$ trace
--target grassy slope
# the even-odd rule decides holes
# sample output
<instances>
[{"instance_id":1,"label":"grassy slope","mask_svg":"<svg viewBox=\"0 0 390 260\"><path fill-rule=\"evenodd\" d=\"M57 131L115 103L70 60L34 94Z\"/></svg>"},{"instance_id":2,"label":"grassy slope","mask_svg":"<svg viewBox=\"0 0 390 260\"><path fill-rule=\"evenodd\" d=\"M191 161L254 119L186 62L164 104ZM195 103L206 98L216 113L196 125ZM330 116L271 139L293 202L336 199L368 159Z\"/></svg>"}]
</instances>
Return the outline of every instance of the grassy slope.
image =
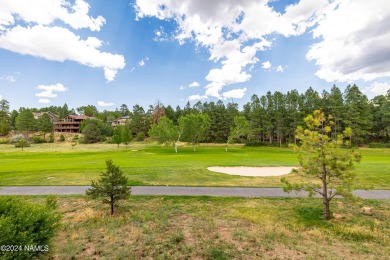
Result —
<instances>
[{"instance_id":1,"label":"grassy slope","mask_svg":"<svg viewBox=\"0 0 390 260\"><path fill-rule=\"evenodd\" d=\"M40 144L27 148L23 152L8 145L0 145L0 185L89 185L91 180L96 179L105 166L105 160L111 158L115 164L120 166L129 178L131 185L178 185L201 186L257 186L270 187L281 186L280 177L245 177L233 176L211 172L205 169L209 166L234 166L238 165L253 166L290 166L297 165L296 155L289 149L285 149L265 147L245 147L237 146L230 148L227 154L221 146L198 147L196 153L193 152L191 147L182 147L176 155L172 148L134 144L127 149L123 147L117 149L115 145L104 144L94 145L79 145L72 151L69 144ZM363 161L357 168L359 181L365 185L371 185L375 188L390 189L390 150L382 149L362 149ZM297 179L297 176L292 175L291 179Z\"/></svg>"},{"instance_id":2,"label":"grassy slope","mask_svg":"<svg viewBox=\"0 0 390 260\"><path fill-rule=\"evenodd\" d=\"M155 259L273 259L387 259L390 248L389 234L390 230L390 201L363 200L353 205L342 199L335 200L332 209L344 215L346 219L325 221L321 217L321 201L317 199L260 198L256 199L196 197L148 197L134 196L127 202L123 202L114 217L109 216L108 206L82 197L64 197L59 200L60 210L64 215L62 228L54 241L66 241L66 243L56 243L50 252L57 259L71 258L124 259L138 259L142 258ZM369 206L374 208L374 216L365 216L360 213L361 206ZM29 199L38 202L43 199L30 197Z\"/></svg>"}]
</instances>

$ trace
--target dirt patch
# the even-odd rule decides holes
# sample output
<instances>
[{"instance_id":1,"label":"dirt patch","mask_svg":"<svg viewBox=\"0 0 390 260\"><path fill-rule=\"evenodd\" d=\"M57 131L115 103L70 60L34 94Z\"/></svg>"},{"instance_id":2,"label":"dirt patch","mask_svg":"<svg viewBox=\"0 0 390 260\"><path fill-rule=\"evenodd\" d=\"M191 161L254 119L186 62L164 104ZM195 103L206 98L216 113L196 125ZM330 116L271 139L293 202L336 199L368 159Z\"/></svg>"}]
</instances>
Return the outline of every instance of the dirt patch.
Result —
<instances>
[{"instance_id":1,"label":"dirt patch","mask_svg":"<svg viewBox=\"0 0 390 260\"><path fill-rule=\"evenodd\" d=\"M208 167L207 169L210 171L228 174L230 175L249 176L279 176L289 174L293 169L297 169L294 167L251 167L239 166L237 167Z\"/></svg>"}]
</instances>

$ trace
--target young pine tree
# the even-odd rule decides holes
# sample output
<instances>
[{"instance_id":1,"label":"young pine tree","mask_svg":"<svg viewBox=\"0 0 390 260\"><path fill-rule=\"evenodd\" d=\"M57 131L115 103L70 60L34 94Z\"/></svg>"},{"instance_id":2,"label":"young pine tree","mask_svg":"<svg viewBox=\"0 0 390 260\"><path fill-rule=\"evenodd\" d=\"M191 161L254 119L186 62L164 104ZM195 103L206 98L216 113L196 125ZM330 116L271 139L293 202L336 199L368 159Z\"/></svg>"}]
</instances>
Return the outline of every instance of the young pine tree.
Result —
<instances>
[{"instance_id":1,"label":"young pine tree","mask_svg":"<svg viewBox=\"0 0 390 260\"><path fill-rule=\"evenodd\" d=\"M286 178L282 178L282 182L286 185L283 189L288 192L295 190L304 190L309 192L309 197L317 193L322 197L323 203L323 214L325 219L330 219L330 201L337 195L347 196L352 196L351 192L354 180L355 174L353 170L354 163L360 161L360 155L351 149L346 149L341 147L342 141L345 137L341 134L337 138L331 137L330 138L334 124L331 117L326 118L323 112L319 110L315 110L312 115L306 116L305 121L307 128L298 127L296 133L300 144L293 146L298 155L300 169L296 172L301 176L309 180L308 182L293 184L289 182Z\"/></svg>"},{"instance_id":2,"label":"young pine tree","mask_svg":"<svg viewBox=\"0 0 390 260\"><path fill-rule=\"evenodd\" d=\"M91 188L86 191L86 195L96 199L97 198L102 198L102 202L110 205L111 211L111 215L115 214L114 213L114 208L119 200L123 200L128 198L131 193L131 187L127 187L128 178L123 175L123 171L113 164L112 160L107 160L106 163L107 168L106 172L102 172L101 178L96 181L92 181Z\"/></svg>"}]
</instances>

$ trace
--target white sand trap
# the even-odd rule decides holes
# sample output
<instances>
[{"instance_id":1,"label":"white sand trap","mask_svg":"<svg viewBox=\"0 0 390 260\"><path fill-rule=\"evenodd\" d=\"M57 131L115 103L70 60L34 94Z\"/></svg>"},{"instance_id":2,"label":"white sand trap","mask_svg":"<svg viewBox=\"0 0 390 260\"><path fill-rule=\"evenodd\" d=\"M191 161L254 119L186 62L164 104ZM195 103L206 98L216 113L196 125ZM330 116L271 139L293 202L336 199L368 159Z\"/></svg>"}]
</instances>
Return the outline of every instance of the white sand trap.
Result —
<instances>
[{"instance_id":1,"label":"white sand trap","mask_svg":"<svg viewBox=\"0 0 390 260\"><path fill-rule=\"evenodd\" d=\"M223 173L231 175L248 176L279 176L289 174L292 170L296 168L297 167L251 167L240 166L236 167L208 167L207 169L211 171L216 172Z\"/></svg>"}]
</instances>

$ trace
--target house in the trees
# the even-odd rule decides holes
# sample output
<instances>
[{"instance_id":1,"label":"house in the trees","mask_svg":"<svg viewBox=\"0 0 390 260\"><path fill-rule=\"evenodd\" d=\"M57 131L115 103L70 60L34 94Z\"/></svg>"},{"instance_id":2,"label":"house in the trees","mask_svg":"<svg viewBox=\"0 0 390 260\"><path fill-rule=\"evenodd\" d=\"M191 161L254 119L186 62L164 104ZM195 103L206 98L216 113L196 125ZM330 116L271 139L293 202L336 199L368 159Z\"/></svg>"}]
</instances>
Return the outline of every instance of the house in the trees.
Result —
<instances>
[{"instance_id":1,"label":"house in the trees","mask_svg":"<svg viewBox=\"0 0 390 260\"><path fill-rule=\"evenodd\" d=\"M116 127L118 125L125 125L128 120L129 120L129 116L123 116L119 118L112 121L111 125L112 127Z\"/></svg>"},{"instance_id":2,"label":"house in the trees","mask_svg":"<svg viewBox=\"0 0 390 260\"><path fill-rule=\"evenodd\" d=\"M33 114L34 118L38 120L40 118L45 114L46 114L50 117L51 121L53 124L58 121L58 116L55 114L49 111L50 112L33 112Z\"/></svg>"},{"instance_id":3,"label":"house in the trees","mask_svg":"<svg viewBox=\"0 0 390 260\"><path fill-rule=\"evenodd\" d=\"M88 119L96 119L96 118L83 115L69 115L64 118L54 123L54 131L59 132L79 133L80 131L80 127L83 120Z\"/></svg>"}]
</instances>

